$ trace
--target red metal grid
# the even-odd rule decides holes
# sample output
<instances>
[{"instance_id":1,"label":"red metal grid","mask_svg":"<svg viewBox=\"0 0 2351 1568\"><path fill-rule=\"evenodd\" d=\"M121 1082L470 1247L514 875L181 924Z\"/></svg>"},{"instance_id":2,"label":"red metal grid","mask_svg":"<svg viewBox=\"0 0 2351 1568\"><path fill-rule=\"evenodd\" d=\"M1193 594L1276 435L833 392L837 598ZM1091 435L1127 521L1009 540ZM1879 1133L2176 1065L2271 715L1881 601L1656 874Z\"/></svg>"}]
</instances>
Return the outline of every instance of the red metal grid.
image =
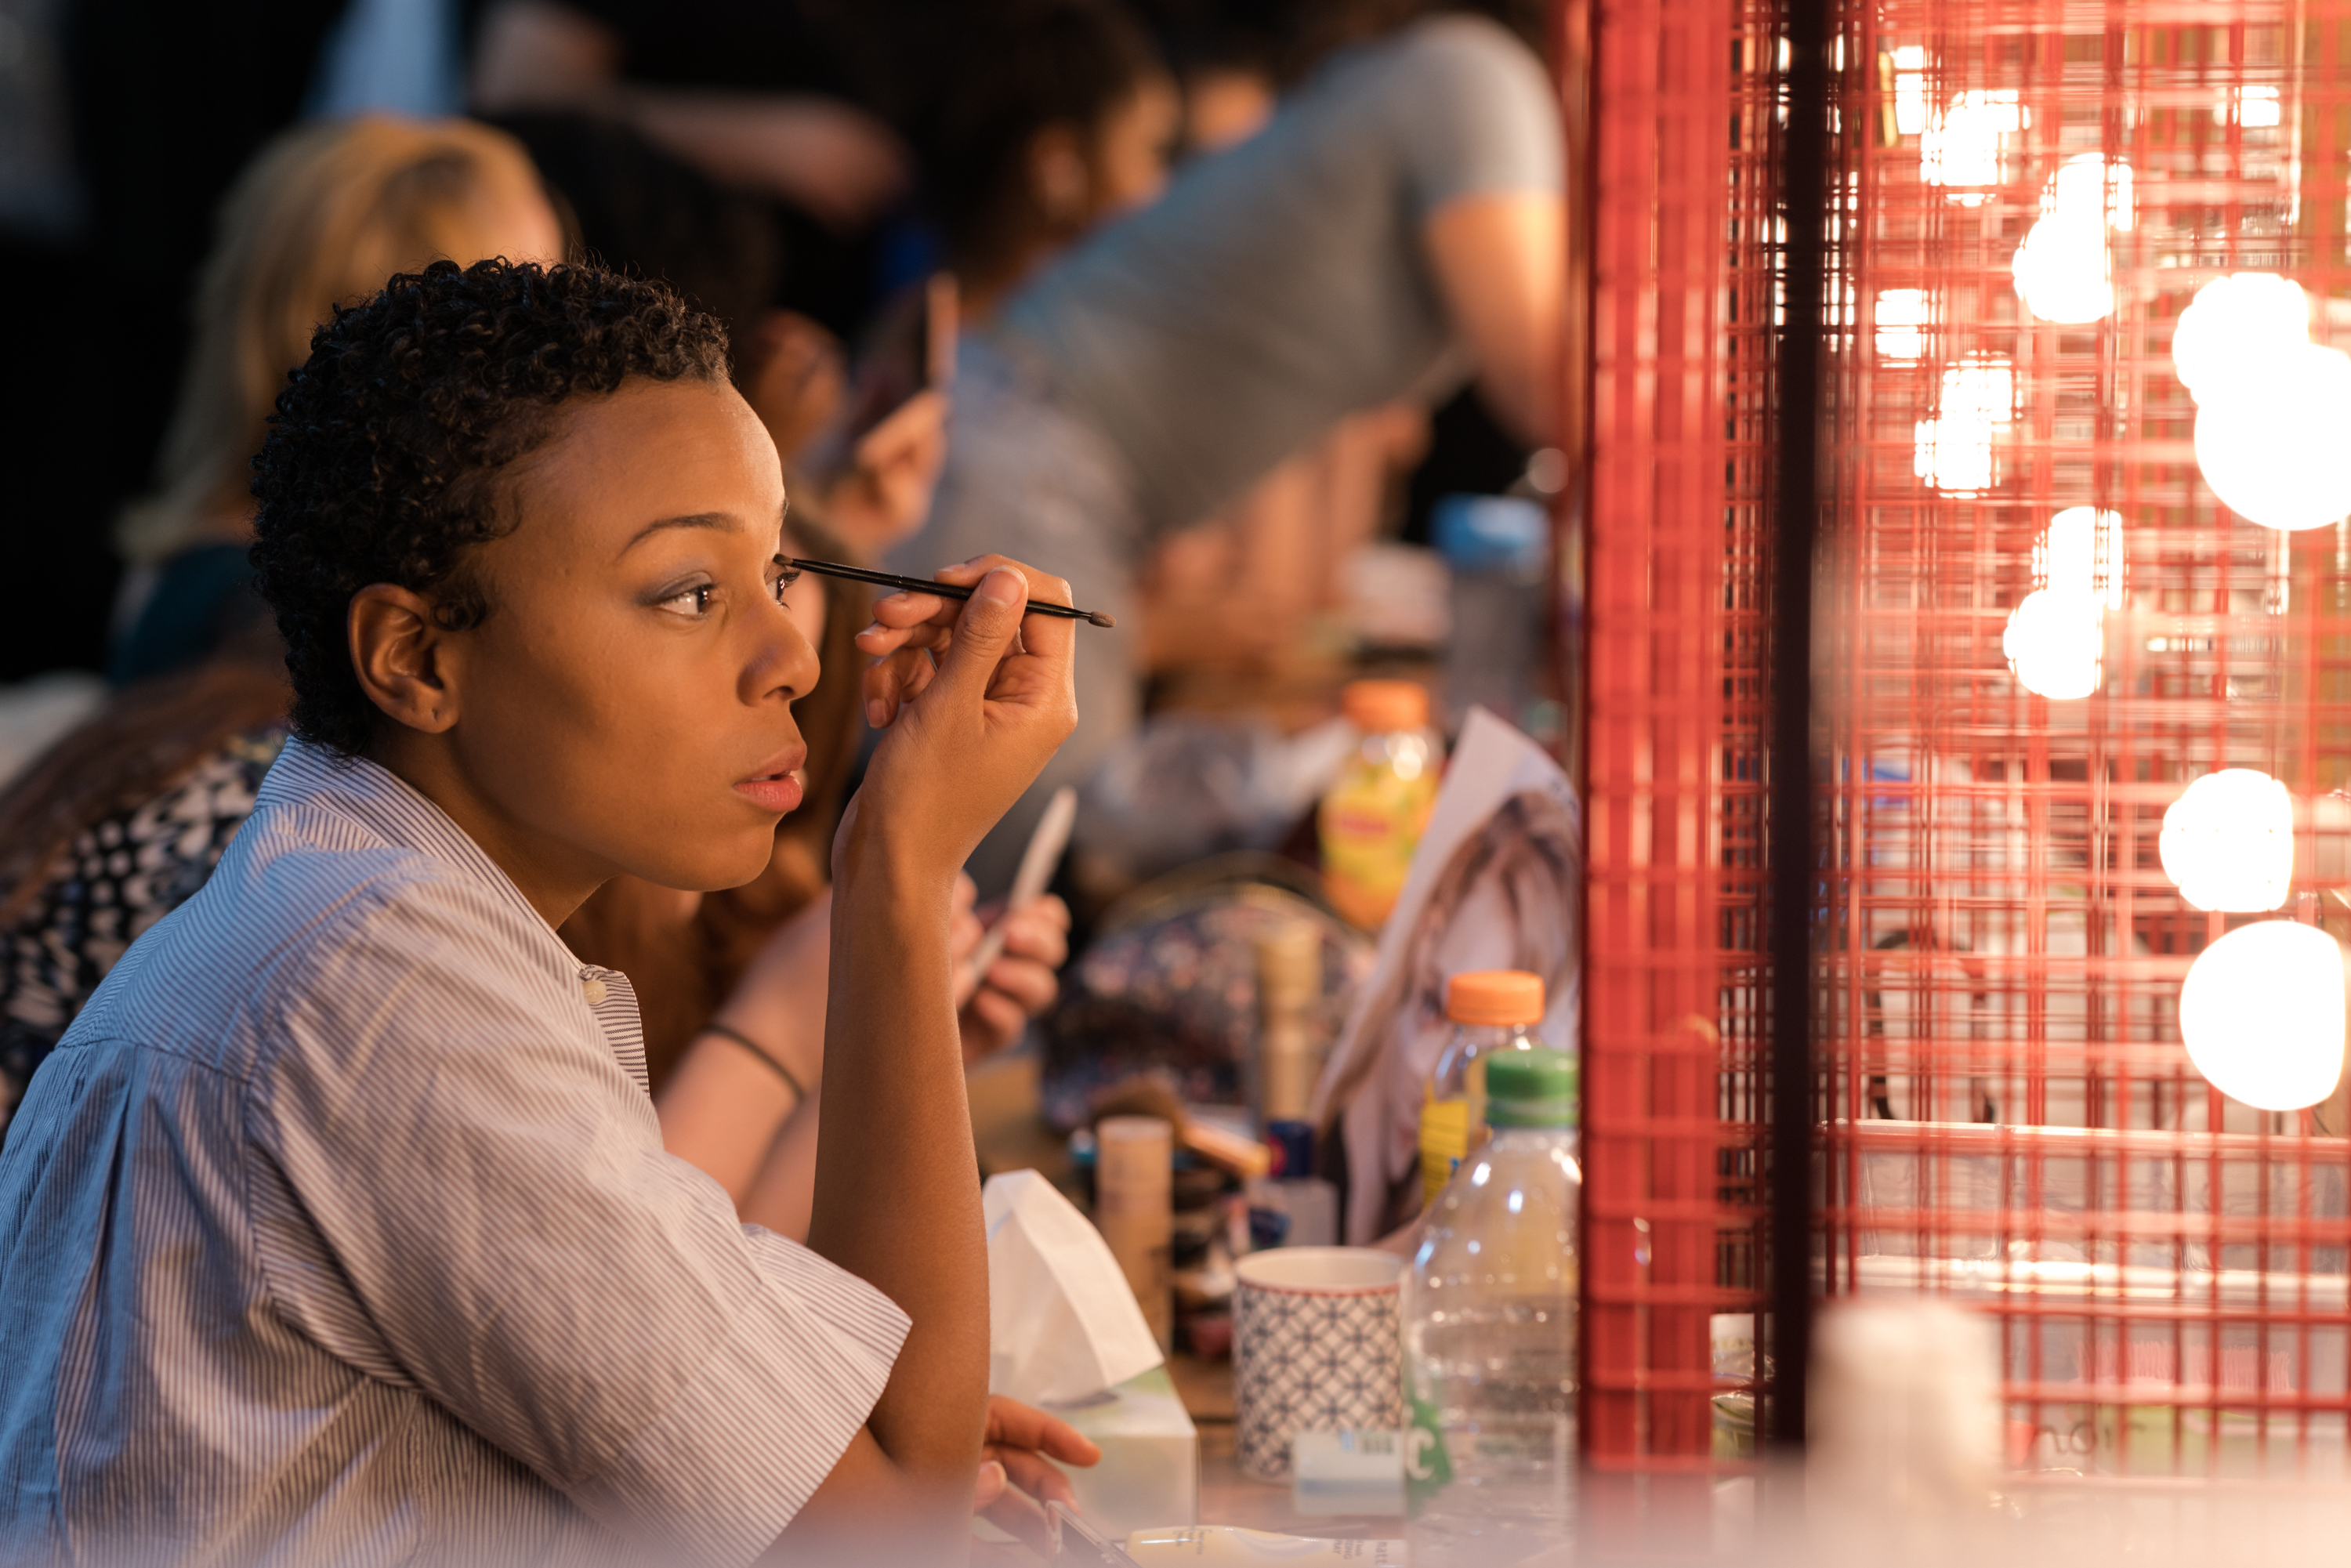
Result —
<instances>
[{"instance_id":1,"label":"red metal grid","mask_svg":"<svg viewBox=\"0 0 2351 1568\"><path fill-rule=\"evenodd\" d=\"M2313 340L2351 348L2344 217L2351 112L2351 8L2343 0L2085 5L2021 0L1884 0L1844 8L1838 149L1844 211L1834 225L1821 676L1830 860L1817 1053L1824 1070L1820 1285L1829 1294L1928 1291L1981 1308L2001 1322L2012 1461L2031 1470L2102 1474L2345 1473L2351 1163L2341 1105L2276 1115L2226 1100L2198 1076L2179 1041L2176 997L2195 954L2248 916L2209 915L2184 903L2156 852L2164 811L2191 779L2222 767L2255 767L2285 782L2297 800L2296 893L2342 937L2351 820L2334 793L2351 782L2351 529L2277 534L2229 513L2198 475L2191 404L2169 359L2173 327L2199 287L2231 271L2281 272L2314 299ZM2127 568L2121 604L2105 616L2104 683L2087 698L2053 702L2023 689L2002 657L2002 629L2033 580L2034 540L2063 507L2118 512ZM2129 227L2110 230L2116 304L2101 320L2060 327L2021 305L2010 266L2062 163L2088 155L2130 168ZM1919 425L1944 413L1950 371L2000 366L2015 401L1988 433L1989 474L1920 474ZM1972 107L2014 121L1964 183L1933 183L1923 125Z\"/></svg>"},{"instance_id":2,"label":"red metal grid","mask_svg":"<svg viewBox=\"0 0 2351 1568\"><path fill-rule=\"evenodd\" d=\"M1587 9L1591 57L1590 417L1583 746L1589 837L1584 1049L1583 1443L1596 1472L1691 1473L1714 1463L1710 1314L1751 1312L1757 1299L1757 1084L1761 886L1761 579L1771 242L1770 33L1740 5L1594 0Z\"/></svg>"}]
</instances>

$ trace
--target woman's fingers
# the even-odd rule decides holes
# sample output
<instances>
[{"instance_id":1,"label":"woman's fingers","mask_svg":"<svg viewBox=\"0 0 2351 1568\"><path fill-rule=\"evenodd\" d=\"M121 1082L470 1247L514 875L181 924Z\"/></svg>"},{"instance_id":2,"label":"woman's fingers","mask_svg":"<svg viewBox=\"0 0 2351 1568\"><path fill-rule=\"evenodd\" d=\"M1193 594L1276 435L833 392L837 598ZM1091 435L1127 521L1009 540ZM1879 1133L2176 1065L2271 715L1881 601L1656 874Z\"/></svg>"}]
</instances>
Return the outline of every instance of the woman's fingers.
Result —
<instances>
[{"instance_id":1,"label":"woman's fingers","mask_svg":"<svg viewBox=\"0 0 2351 1568\"><path fill-rule=\"evenodd\" d=\"M1066 602L1067 585L999 559L984 558L939 575L968 580L975 592L956 610L942 647L935 639L892 638L892 632L912 631L880 619L861 636L865 646L898 642L865 676L863 695L871 721L890 730L869 763L853 821L860 831L896 833L932 843L949 868L960 863L1074 728L1077 719L1069 624L1040 616L1025 629L1023 608L1030 591Z\"/></svg>"},{"instance_id":2,"label":"woman's fingers","mask_svg":"<svg viewBox=\"0 0 2351 1568\"><path fill-rule=\"evenodd\" d=\"M862 676L862 689L869 723L876 729L888 728L904 705L914 700L930 686L938 671L927 653L919 649L902 649L869 667Z\"/></svg>"},{"instance_id":3,"label":"woman's fingers","mask_svg":"<svg viewBox=\"0 0 2351 1568\"><path fill-rule=\"evenodd\" d=\"M988 1402L985 1442L991 1449L1006 1447L1040 1450L1063 1461L1085 1467L1100 1461L1101 1449L1069 1423L1007 1396L991 1395Z\"/></svg>"},{"instance_id":4,"label":"woman's fingers","mask_svg":"<svg viewBox=\"0 0 2351 1568\"><path fill-rule=\"evenodd\" d=\"M1058 995L1058 981L1052 967L1030 960L1003 957L989 966L979 996L998 995L1009 1002L1024 1017L1039 1015L1051 1006Z\"/></svg>"},{"instance_id":5,"label":"woman's fingers","mask_svg":"<svg viewBox=\"0 0 2351 1568\"><path fill-rule=\"evenodd\" d=\"M1075 1505L1075 1492L1067 1477L1040 1454L1030 1450L999 1448L989 1451L1008 1475L1010 1484L1042 1504L1057 1501Z\"/></svg>"},{"instance_id":6,"label":"woman's fingers","mask_svg":"<svg viewBox=\"0 0 2351 1568\"><path fill-rule=\"evenodd\" d=\"M973 1505L975 1511L984 1510L1002 1497L1010 1483L1006 1467L995 1458L987 1457L978 1469L974 1490Z\"/></svg>"},{"instance_id":7,"label":"woman's fingers","mask_svg":"<svg viewBox=\"0 0 2351 1568\"><path fill-rule=\"evenodd\" d=\"M1045 895L1004 917L1006 921L1005 954L1008 956L1027 959L1056 970L1067 960L1070 917L1066 904L1056 895Z\"/></svg>"}]
</instances>

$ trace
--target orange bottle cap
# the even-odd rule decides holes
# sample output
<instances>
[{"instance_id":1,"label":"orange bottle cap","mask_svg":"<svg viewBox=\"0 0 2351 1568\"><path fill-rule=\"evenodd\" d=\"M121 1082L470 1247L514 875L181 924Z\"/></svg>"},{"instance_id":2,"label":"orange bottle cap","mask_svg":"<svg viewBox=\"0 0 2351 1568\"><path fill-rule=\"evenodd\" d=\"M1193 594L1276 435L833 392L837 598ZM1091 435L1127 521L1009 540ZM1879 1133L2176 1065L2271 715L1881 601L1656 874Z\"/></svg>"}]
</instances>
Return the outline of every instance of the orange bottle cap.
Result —
<instances>
[{"instance_id":1,"label":"orange bottle cap","mask_svg":"<svg viewBox=\"0 0 2351 1568\"><path fill-rule=\"evenodd\" d=\"M1540 1022L1544 1013L1543 982L1538 975L1521 971L1500 970L1458 973L1447 979L1445 1009L1448 1019L1461 1024L1490 1026L1527 1025Z\"/></svg>"},{"instance_id":2,"label":"orange bottle cap","mask_svg":"<svg viewBox=\"0 0 2351 1568\"><path fill-rule=\"evenodd\" d=\"M1427 727L1430 699L1426 688L1413 682L1395 680L1359 680L1345 685L1341 695L1343 716L1359 728L1371 733L1419 729Z\"/></svg>"}]
</instances>

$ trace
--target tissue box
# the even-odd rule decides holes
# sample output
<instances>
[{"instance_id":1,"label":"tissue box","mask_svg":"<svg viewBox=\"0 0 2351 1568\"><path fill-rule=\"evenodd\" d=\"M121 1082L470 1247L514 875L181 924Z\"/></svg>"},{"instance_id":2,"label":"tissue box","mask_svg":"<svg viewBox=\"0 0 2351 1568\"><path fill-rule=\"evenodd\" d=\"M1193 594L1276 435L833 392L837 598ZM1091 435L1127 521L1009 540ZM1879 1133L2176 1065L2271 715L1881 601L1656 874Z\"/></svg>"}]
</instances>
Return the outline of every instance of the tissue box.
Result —
<instances>
[{"instance_id":1,"label":"tissue box","mask_svg":"<svg viewBox=\"0 0 2351 1568\"><path fill-rule=\"evenodd\" d=\"M1197 1523L1199 1459L1197 1433L1163 1364L1128 1380L1097 1400L1047 1406L1051 1414L1070 1423L1103 1450L1100 1464L1090 1469L1063 1467L1072 1484L1080 1509L1094 1527L1115 1541L1142 1527Z\"/></svg>"}]
</instances>

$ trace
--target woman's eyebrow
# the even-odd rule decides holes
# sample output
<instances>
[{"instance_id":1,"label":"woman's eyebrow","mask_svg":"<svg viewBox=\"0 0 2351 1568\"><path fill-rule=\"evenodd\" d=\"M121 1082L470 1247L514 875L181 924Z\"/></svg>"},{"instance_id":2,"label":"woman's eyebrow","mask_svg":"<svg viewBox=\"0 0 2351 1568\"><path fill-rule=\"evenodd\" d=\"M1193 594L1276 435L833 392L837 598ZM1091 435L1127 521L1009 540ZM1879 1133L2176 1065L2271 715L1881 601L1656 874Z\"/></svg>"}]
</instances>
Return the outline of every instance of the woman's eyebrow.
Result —
<instances>
[{"instance_id":1,"label":"woman's eyebrow","mask_svg":"<svg viewBox=\"0 0 2351 1568\"><path fill-rule=\"evenodd\" d=\"M645 539L664 531L681 528L697 528L733 532L739 527L737 517L726 513L697 513L658 519L647 524L632 537L621 553L624 556Z\"/></svg>"}]
</instances>

